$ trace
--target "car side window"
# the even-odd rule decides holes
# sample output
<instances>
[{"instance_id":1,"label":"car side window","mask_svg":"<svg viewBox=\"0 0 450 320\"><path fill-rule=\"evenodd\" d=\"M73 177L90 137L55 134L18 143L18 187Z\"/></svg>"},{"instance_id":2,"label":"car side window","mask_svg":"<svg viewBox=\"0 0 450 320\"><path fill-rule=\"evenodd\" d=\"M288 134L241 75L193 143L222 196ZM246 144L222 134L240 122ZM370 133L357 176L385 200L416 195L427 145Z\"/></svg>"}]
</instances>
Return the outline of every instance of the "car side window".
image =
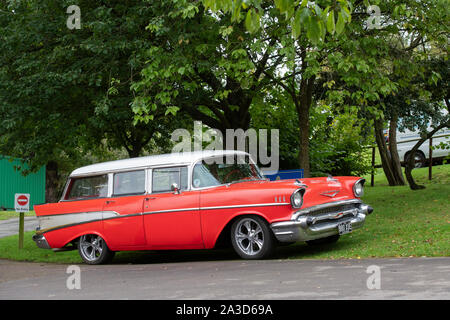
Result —
<instances>
[{"instance_id":1,"label":"car side window","mask_svg":"<svg viewBox=\"0 0 450 320\"><path fill-rule=\"evenodd\" d=\"M64 200L70 200L95 198L106 197L108 193L108 175L101 175L97 176L78 178L73 178L70 184L70 189L67 194Z\"/></svg>"},{"instance_id":2,"label":"car side window","mask_svg":"<svg viewBox=\"0 0 450 320\"><path fill-rule=\"evenodd\" d=\"M141 170L137 171L134 171L118 173L114 174L113 192L113 196L115 196L141 194L145 193L145 170Z\"/></svg>"},{"instance_id":3,"label":"car side window","mask_svg":"<svg viewBox=\"0 0 450 320\"><path fill-rule=\"evenodd\" d=\"M167 168L153 169L152 182L152 192L155 193L166 192L170 192L172 184L175 183L178 185L181 190L186 190L188 185L188 176L187 171L188 173L187 167L170 167L172 168Z\"/></svg>"},{"instance_id":4,"label":"car side window","mask_svg":"<svg viewBox=\"0 0 450 320\"><path fill-rule=\"evenodd\" d=\"M207 165L203 163L198 163L194 166L193 175L193 185L196 189L197 188L220 185L221 184L208 169Z\"/></svg>"}]
</instances>

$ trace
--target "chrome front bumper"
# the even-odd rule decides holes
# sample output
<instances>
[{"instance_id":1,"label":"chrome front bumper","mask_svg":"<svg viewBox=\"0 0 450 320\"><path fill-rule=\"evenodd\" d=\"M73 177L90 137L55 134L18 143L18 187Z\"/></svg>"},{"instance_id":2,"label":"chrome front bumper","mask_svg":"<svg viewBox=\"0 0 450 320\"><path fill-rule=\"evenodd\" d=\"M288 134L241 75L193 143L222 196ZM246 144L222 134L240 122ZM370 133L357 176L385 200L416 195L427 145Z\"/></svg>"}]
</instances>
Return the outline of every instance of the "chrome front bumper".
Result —
<instances>
[{"instance_id":1,"label":"chrome front bumper","mask_svg":"<svg viewBox=\"0 0 450 320\"><path fill-rule=\"evenodd\" d=\"M32 238L35 242L38 247L44 249L51 249L51 248L48 243L44 235L42 235L34 234Z\"/></svg>"},{"instance_id":2,"label":"chrome front bumper","mask_svg":"<svg viewBox=\"0 0 450 320\"><path fill-rule=\"evenodd\" d=\"M338 225L342 223L350 222L352 230L362 227L368 214L372 213L373 209L359 200L353 199L328 203L300 210L293 214L292 220L273 223L270 226L274 234L278 241L283 242L309 241L334 235L339 234Z\"/></svg>"}]
</instances>

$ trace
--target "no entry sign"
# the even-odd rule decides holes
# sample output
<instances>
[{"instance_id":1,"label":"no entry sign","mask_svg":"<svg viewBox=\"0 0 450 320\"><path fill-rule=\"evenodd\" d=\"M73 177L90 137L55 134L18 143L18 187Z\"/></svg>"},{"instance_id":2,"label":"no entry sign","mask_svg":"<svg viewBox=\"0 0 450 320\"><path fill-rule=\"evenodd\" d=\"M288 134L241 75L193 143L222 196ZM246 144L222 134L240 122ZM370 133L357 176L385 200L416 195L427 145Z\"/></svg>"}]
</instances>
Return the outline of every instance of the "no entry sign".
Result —
<instances>
[{"instance_id":1,"label":"no entry sign","mask_svg":"<svg viewBox=\"0 0 450 320\"><path fill-rule=\"evenodd\" d=\"M30 195L31 194L15 194L15 211L18 212L27 212L29 211Z\"/></svg>"}]
</instances>

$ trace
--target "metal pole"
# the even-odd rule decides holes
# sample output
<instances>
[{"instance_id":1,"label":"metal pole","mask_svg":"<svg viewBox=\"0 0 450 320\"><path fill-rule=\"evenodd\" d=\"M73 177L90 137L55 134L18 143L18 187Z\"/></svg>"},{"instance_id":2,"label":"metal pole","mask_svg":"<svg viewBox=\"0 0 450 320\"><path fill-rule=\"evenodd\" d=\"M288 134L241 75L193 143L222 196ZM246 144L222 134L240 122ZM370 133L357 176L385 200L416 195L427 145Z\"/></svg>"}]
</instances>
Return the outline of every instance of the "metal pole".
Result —
<instances>
[{"instance_id":1,"label":"metal pole","mask_svg":"<svg viewBox=\"0 0 450 320\"><path fill-rule=\"evenodd\" d=\"M371 179L371 187L375 186L374 185L374 181L375 165L375 146L373 146L372 149L372 162Z\"/></svg>"},{"instance_id":2,"label":"metal pole","mask_svg":"<svg viewBox=\"0 0 450 320\"><path fill-rule=\"evenodd\" d=\"M19 225L19 249L21 249L23 248L24 232L24 212L20 212Z\"/></svg>"},{"instance_id":3,"label":"metal pole","mask_svg":"<svg viewBox=\"0 0 450 320\"><path fill-rule=\"evenodd\" d=\"M429 172L428 179L431 180L432 178L432 136L429 140Z\"/></svg>"}]
</instances>

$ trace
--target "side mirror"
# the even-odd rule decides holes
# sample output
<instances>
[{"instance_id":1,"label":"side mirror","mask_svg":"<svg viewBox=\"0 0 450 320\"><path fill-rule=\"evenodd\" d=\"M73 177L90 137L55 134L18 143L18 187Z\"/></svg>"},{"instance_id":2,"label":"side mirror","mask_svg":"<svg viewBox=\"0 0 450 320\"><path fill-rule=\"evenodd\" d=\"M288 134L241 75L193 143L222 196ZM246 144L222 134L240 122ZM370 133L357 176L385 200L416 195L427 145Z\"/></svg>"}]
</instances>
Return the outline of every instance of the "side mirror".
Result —
<instances>
[{"instance_id":1,"label":"side mirror","mask_svg":"<svg viewBox=\"0 0 450 320\"><path fill-rule=\"evenodd\" d=\"M179 188L177 183L173 183L171 186L171 191L175 192L173 193L176 194L180 194L181 192Z\"/></svg>"}]
</instances>

